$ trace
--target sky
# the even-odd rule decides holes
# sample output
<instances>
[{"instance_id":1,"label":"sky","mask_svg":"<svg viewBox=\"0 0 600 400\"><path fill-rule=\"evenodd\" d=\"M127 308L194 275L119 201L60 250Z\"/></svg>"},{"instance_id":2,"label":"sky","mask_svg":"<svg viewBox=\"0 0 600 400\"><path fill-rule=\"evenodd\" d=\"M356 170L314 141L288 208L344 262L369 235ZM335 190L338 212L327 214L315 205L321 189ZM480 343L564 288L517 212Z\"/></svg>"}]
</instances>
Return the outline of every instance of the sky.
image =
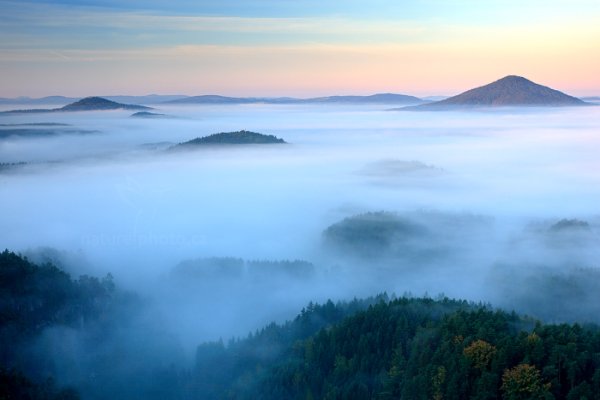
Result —
<instances>
[{"instance_id":1,"label":"sky","mask_svg":"<svg viewBox=\"0 0 600 400\"><path fill-rule=\"evenodd\" d=\"M170 94L216 94L240 96L308 96L341 94L404 93L418 96L455 94L509 75L522 75L534 81L577 96L600 95L600 0L541 0L459 0L455 1L435 0L408 1L394 0L223 0L217 1L167 0L61 0L0 0L0 97L63 95L68 96Z\"/></svg>"}]
</instances>

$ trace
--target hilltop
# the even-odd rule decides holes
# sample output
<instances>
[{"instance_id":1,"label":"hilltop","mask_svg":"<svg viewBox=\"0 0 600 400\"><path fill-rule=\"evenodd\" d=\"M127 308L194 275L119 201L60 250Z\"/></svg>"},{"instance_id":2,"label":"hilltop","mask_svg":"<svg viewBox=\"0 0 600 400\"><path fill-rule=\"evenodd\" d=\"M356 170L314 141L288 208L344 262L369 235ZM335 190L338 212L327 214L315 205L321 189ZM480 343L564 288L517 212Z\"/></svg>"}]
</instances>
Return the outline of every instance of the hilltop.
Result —
<instances>
[{"instance_id":1,"label":"hilltop","mask_svg":"<svg viewBox=\"0 0 600 400\"><path fill-rule=\"evenodd\" d=\"M533 82L523 77L510 75L489 84L469 90L460 94L437 102L402 108L402 110L441 110L465 107L490 107L523 106L553 107L564 106L579 106L588 105L588 103L559 91Z\"/></svg>"},{"instance_id":2,"label":"hilltop","mask_svg":"<svg viewBox=\"0 0 600 400\"><path fill-rule=\"evenodd\" d=\"M150 109L149 107L129 104L123 104L100 97L87 97L58 109L58 111L84 111L107 110L116 110L120 109L125 110L146 110Z\"/></svg>"},{"instance_id":3,"label":"hilltop","mask_svg":"<svg viewBox=\"0 0 600 400\"><path fill-rule=\"evenodd\" d=\"M90 111L119 110L150 110L151 108L145 106L119 103L100 97L87 97L59 108L49 109L36 109L14 110L7 111L3 113L40 113L63 112Z\"/></svg>"},{"instance_id":4,"label":"hilltop","mask_svg":"<svg viewBox=\"0 0 600 400\"><path fill-rule=\"evenodd\" d=\"M135 114L130 115L130 117L135 118L145 118L149 119L156 118L168 118L168 116L164 114L145 111L140 111L138 112L133 113Z\"/></svg>"},{"instance_id":5,"label":"hilltop","mask_svg":"<svg viewBox=\"0 0 600 400\"><path fill-rule=\"evenodd\" d=\"M208 136L196 138L186 142L180 143L174 147L176 148L183 147L203 145L228 145L233 144L237 145L248 144L282 144L287 143L282 139L278 138L273 135L266 135L259 133L243 130L240 131L216 133Z\"/></svg>"}]
</instances>

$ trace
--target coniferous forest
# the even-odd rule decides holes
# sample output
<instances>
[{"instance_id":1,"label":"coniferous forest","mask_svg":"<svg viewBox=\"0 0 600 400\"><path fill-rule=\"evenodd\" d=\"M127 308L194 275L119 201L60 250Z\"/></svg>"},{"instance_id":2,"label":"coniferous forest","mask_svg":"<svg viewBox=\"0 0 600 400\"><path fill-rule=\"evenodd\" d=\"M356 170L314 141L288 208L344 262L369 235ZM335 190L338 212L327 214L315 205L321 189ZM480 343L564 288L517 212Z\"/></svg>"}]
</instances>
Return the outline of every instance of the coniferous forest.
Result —
<instances>
[{"instance_id":1,"label":"coniferous forest","mask_svg":"<svg viewBox=\"0 0 600 400\"><path fill-rule=\"evenodd\" d=\"M0 399L78 399L80 389L90 398L217 399L600 399L600 330L595 326L571 324L549 325L524 316L494 309L490 306L445 298L379 296L345 302L309 303L294 319L282 324L270 324L246 337L198 344L195 359L189 367L151 365L151 358L143 358L146 365L133 367L125 382L115 382L109 353L104 355L97 350L134 344L114 340L130 321L144 312L144 303L137 295L123 291L110 275L100 279L88 276L73 277L51 264L38 265L15 253L4 251L0 256L0 338L1 344ZM82 335L78 358L74 358L69 346L49 350L40 344L51 331L60 330ZM56 382L55 376L61 376L61 369L81 369L78 379L65 386ZM113 350L128 352L124 347Z\"/></svg>"}]
</instances>

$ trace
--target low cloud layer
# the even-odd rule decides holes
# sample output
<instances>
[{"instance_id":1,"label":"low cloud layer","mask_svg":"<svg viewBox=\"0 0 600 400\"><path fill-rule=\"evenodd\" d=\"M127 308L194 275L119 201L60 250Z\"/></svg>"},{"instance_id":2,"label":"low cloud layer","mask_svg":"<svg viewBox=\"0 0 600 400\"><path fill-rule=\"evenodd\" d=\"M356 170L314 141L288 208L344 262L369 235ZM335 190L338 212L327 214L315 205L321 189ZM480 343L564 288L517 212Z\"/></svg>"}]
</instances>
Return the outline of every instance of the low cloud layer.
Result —
<instances>
[{"instance_id":1,"label":"low cloud layer","mask_svg":"<svg viewBox=\"0 0 600 400\"><path fill-rule=\"evenodd\" d=\"M156 111L179 117L166 120L133 120L126 111L48 115L2 116L3 124L51 122L94 133L0 138L0 163L28 163L0 170L1 246L29 254L33 259L53 259L74 275L112 273L123 287L138 292L164 318L166 330L188 355L200 341L242 335L271 321L289 318L308 302L371 295L384 290L418 295L439 293L521 310L548 320L595 320L593 282L597 279L599 226L597 201L600 197L598 115L596 108L462 113L394 113L378 107L252 106L163 107ZM170 145L209 134L244 129L278 136L291 144L283 146L235 146L174 153L163 150ZM219 267L182 283L172 276L183 260L241 259L243 274L220 273ZM284 261L301 260L311 267L308 275L266 273L260 280L246 270L251 263L268 261L286 265ZM358 237L328 238L327 229L353 216L380 215L372 226L358 226ZM389 217L393 221L381 244L379 230ZM546 300L551 295L563 300L553 308ZM584 221L579 225L562 221Z\"/></svg>"}]
</instances>

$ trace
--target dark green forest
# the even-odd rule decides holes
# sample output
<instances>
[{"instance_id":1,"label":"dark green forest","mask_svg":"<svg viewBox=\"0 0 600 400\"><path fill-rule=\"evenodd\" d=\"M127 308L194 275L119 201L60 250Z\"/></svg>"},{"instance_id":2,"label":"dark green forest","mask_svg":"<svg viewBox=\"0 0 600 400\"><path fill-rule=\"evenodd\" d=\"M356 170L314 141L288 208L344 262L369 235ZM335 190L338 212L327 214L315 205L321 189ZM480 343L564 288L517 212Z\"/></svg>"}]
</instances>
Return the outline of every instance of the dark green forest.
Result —
<instances>
[{"instance_id":1,"label":"dark green forest","mask_svg":"<svg viewBox=\"0 0 600 400\"><path fill-rule=\"evenodd\" d=\"M54 326L63 326L75 328L97 321L112 307L114 288L112 277L108 276L101 280L87 276L82 276L77 280L72 280L70 276L51 264L35 265L19 255L6 250L0 254L0 380L2 384L0 391L0 399L56 399L79 398L73 390L58 390L52 379L52 366L47 365L41 366L45 362L28 351L32 344L45 329ZM28 372L36 382L23 374L23 370Z\"/></svg>"},{"instance_id":2,"label":"dark green forest","mask_svg":"<svg viewBox=\"0 0 600 400\"><path fill-rule=\"evenodd\" d=\"M105 349L106 337L112 337L111 351L130 354L133 341L115 342L111 332L119 332L144 309L144 303L136 296L119 289L110 275L101 279L85 276L75 279L52 264L37 265L17 254L5 250L0 256L0 399L144 398L149 399L574 399L600 399L600 332L596 327L573 324L547 325L528 317L494 309L490 306L445 298L415 298L383 295L345 302L310 303L292 320L282 324L271 324L243 338L199 344L193 365L163 365L127 366L132 370L122 382L111 371L120 369L123 359ZM45 355L37 342L50 330L59 328L85 333L80 361L67 357L68 347ZM70 368L65 359L88 371L67 385L59 379L62 368ZM145 357L144 364L151 364L152 357Z\"/></svg>"},{"instance_id":3,"label":"dark green forest","mask_svg":"<svg viewBox=\"0 0 600 400\"><path fill-rule=\"evenodd\" d=\"M202 137L196 138L179 144L174 148L185 146L210 145L247 144L282 144L287 143L282 139L278 138L273 135L269 135L243 130L239 131L217 133Z\"/></svg>"},{"instance_id":4,"label":"dark green forest","mask_svg":"<svg viewBox=\"0 0 600 400\"><path fill-rule=\"evenodd\" d=\"M224 345L220 343L199 346L195 385L198 393L214 394L211 398L260 399L581 399L600 399L600 332L594 327L582 327L578 325L547 325L482 305L446 299L380 298L338 304L310 305L292 322L282 326L271 326L245 340ZM217 372L211 367L218 360L228 367ZM316 321L326 324L321 329Z\"/></svg>"}]
</instances>

